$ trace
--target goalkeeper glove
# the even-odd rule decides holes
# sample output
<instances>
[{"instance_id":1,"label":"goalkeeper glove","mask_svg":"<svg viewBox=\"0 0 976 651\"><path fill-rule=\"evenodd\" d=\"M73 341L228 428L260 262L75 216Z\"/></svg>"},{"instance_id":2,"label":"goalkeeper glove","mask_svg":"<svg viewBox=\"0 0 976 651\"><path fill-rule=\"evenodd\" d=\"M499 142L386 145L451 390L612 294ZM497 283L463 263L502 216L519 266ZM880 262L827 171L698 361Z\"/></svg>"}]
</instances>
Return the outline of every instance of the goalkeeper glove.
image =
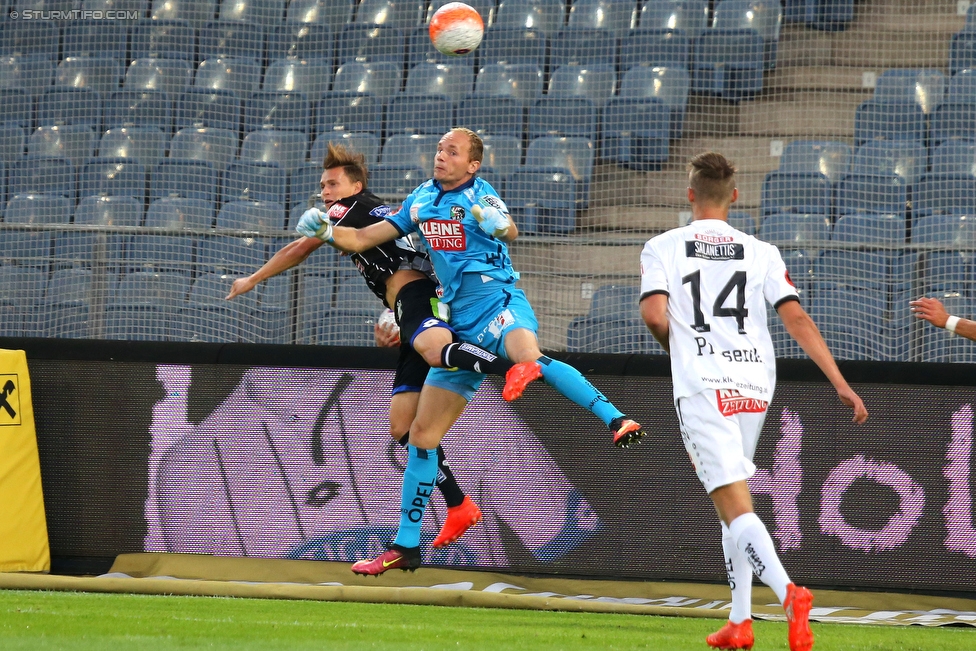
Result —
<instances>
[{"instance_id":1,"label":"goalkeeper glove","mask_svg":"<svg viewBox=\"0 0 976 651\"><path fill-rule=\"evenodd\" d=\"M498 238L502 238L507 234L510 224L507 215L496 208L492 206L482 207L479 205L474 205L471 210L481 229L489 235Z\"/></svg>"},{"instance_id":2,"label":"goalkeeper glove","mask_svg":"<svg viewBox=\"0 0 976 651\"><path fill-rule=\"evenodd\" d=\"M310 208L301 217L295 230L302 236L316 238L326 242L333 242L333 227L327 215L316 208Z\"/></svg>"}]
</instances>

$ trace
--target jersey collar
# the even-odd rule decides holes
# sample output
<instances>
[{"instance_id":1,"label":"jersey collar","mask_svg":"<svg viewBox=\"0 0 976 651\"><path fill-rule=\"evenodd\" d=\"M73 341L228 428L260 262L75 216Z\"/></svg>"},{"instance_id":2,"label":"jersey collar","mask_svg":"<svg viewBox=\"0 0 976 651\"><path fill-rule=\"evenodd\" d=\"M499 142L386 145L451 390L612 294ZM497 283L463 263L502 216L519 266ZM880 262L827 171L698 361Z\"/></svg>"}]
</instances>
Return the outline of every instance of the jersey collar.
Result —
<instances>
[{"instance_id":1,"label":"jersey collar","mask_svg":"<svg viewBox=\"0 0 976 651\"><path fill-rule=\"evenodd\" d=\"M442 198L445 194L452 192L460 192L470 187L472 187L475 181L478 177L473 175L471 179L457 187L450 190L443 190L437 180L433 180L434 187L438 190L438 194L433 204L435 206L439 205Z\"/></svg>"}]
</instances>

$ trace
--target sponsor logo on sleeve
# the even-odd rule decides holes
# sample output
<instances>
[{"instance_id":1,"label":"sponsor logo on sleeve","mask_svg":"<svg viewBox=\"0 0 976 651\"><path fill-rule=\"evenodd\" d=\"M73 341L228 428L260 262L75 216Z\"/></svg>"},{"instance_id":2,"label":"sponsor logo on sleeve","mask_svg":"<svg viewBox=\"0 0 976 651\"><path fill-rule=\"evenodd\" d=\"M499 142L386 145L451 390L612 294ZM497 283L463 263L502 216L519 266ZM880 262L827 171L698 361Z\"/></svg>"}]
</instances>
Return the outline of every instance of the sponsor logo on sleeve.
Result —
<instances>
[{"instance_id":1,"label":"sponsor logo on sleeve","mask_svg":"<svg viewBox=\"0 0 976 651\"><path fill-rule=\"evenodd\" d=\"M431 249L442 251L463 251L466 247L466 239L463 226L460 222L451 220L428 220L420 224L420 229Z\"/></svg>"},{"instance_id":2,"label":"sponsor logo on sleeve","mask_svg":"<svg viewBox=\"0 0 976 651\"><path fill-rule=\"evenodd\" d=\"M338 203L334 203L329 209L327 213L328 217L333 221L338 221L343 218L348 211L350 207Z\"/></svg>"},{"instance_id":3,"label":"sponsor logo on sleeve","mask_svg":"<svg viewBox=\"0 0 976 651\"><path fill-rule=\"evenodd\" d=\"M766 411L769 403L763 400L742 396L738 390L730 389L721 389L716 391L718 405L719 409L723 416L729 416L741 413L761 413Z\"/></svg>"},{"instance_id":4,"label":"sponsor logo on sleeve","mask_svg":"<svg viewBox=\"0 0 976 651\"><path fill-rule=\"evenodd\" d=\"M507 206L505 204L501 199L492 195L485 195L480 198L479 202L483 205L493 207L503 212L508 212Z\"/></svg>"},{"instance_id":5,"label":"sponsor logo on sleeve","mask_svg":"<svg viewBox=\"0 0 976 651\"><path fill-rule=\"evenodd\" d=\"M420 222L419 215L419 207L416 203L410 206L410 218L412 223L416 224Z\"/></svg>"},{"instance_id":6,"label":"sponsor logo on sleeve","mask_svg":"<svg viewBox=\"0 0 976 651\"><path fill-rule=\"evenodd\" d=\"M378 217L382 218L392 214L390 206L384 205L380 205L371 210L369 213L371 216Z\"/></svg>"},{"instance_id":7,"label":"sponsor logo on sleeve","mask_svg":"<svg viewBox=\"0 0 976 651\"><path fill-rule=\"evenodd\" d=\"M450 207L451 218L455 220L460 221L464 219L465 214L465 210L463 206L454 205Z\"/></svg>"}]
</instances>

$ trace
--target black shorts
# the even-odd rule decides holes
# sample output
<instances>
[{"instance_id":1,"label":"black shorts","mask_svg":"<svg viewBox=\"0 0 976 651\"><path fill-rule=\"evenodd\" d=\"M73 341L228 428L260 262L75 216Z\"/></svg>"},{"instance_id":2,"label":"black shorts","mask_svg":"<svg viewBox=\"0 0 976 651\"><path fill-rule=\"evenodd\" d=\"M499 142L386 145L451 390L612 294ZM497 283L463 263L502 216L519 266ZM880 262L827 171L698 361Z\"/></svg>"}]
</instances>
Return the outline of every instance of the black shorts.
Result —
<instances>
[{"instance_id":1,"label":"black shorts","mask_svg":"<svg viewBox=\"0 0 976 651\"><path fill-rule=\"evenodd\" d=\"M404 392L420 392L430 367L421 355L412 348L411 341L418 331L424 329L427 321L436 318L433 305L437 302L436 284L430 279L421 279L409 283L402 288L395 299L394 312L400 332L400 352L394 380L393 394ZM453 329L438 319L438 327L447 327L453 333ZM458 336L454 335L455 342Z\"/></svg>"}]
</instances>

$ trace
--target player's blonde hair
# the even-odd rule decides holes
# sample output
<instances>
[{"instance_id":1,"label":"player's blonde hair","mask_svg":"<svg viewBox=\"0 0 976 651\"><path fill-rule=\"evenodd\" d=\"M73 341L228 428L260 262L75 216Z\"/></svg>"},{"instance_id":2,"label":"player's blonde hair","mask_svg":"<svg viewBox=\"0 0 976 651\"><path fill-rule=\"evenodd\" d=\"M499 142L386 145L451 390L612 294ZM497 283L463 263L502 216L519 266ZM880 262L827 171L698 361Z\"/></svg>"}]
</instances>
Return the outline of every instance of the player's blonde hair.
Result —
<instances>
[{"instance_id":1,"label":"player's blonde hair","mask_svg":"<svg viewBox=\"0 0 976 651\"><path fill-rule=\"evenodd\" d=\"M362 184L363 191L367 189L368 173L365 156L361 153L351 151L343 145L329 142L327 146L327 153L323 163L324 170L328 170L341 167L349 179L354 183L358 181Z\"/></svg>"},{"instance_id":2,"label":"player's blonde hair","mask_svg":"<svg viewBox=\"0 0 976 651\"><path fill-rule=\"evenodd\" d=\"M736 186L735 179L736 167L721 154L716 152L704 152L692 158L688 165L689 177L689 186L694 190L696 202L720 205L727 205L731 203L732 193Z\"/></svg>"},{"instance_id":3,"label":"player's blonde hair","mask_svg":"<svg viewBox=\"0 0 976 651\"><path fill-rule=\"evenodd\" d=\"M456 127L451 129L451 132L456 132L464 135L468 137L470 148L469 157L469 161L483 162L484 148L483 142L479 135L472 130L464 127Z\"/></svg>"}]
</instances>

